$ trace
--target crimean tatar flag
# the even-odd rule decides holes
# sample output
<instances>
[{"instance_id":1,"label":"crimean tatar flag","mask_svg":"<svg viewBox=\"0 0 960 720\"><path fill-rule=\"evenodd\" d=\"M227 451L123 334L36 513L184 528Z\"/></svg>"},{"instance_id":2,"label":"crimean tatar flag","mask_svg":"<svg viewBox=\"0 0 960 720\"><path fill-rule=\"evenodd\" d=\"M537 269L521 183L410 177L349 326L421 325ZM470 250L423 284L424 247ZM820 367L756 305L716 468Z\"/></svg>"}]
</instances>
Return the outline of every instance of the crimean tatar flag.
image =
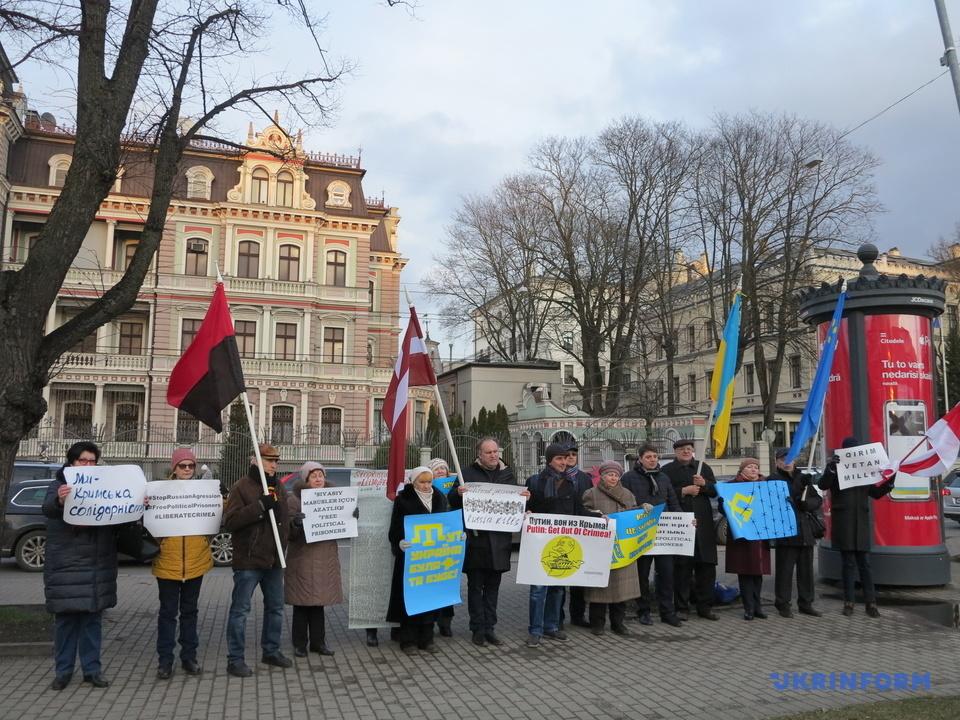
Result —
<instances>
[{"instance_id":1,"label":"crimean tatar flag","mask_svg":"<svg viewBox=\"0 0 960 720\"><path fill-rule=\"evenodd\" d=\"M712 418L713 428L714 454L717 458L722 457L727 444L733 399L741 316L741 292L737 290L724 329L715 361L710 391L714 409Z\"/></svg>"}]
</instances>

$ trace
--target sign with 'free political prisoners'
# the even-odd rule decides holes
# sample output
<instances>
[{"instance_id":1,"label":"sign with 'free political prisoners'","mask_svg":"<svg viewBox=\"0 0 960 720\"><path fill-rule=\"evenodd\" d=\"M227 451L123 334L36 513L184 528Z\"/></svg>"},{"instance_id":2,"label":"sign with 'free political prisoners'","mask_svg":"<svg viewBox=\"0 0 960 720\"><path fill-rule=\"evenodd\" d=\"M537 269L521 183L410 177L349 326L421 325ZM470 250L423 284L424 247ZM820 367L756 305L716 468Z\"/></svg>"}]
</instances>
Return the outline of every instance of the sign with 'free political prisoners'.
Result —
<instances>
[{"instance_id":1,"label":"sign with 'free political prisoners'","mask_svg":"<svg viewBox=\"0 0 960 720\"><path fill-rule=\"evenodd\" d=\"M64 500L64 521L71 525L94 526L121 524L141 519L144 511L143 503L147 484L142 468L136 465L64 467L64 476L71 490Z\"/></svg>"},{"instance_id":2,"label":"sign with 'free political prisoners'","mask_svg":"<svg viewBox=\"0 0 960 720\"><path fill-rule=\"evenodd\" d=\"M539 585L597 587L607 587L617 523L609 519L549 514L531 514L525 518L522 532L516 582L520 584Z\"/></svg>"},{"instance_id":3,"label":"sign with 'free political prisoners'","mask_svg":"<svg viewBox=\"0 0 960 720\"><path fill-rule=\"evenodd\" d=\"M333 487L331 488L304 488L301 492L301 512L305 515L303 526L306 542L310 543L325 540L358 537L358 521L353 515L358 503L359 487Z\"/></svg>"},{"instance_id":4,"label":"sign with 'free political prisoners'","mask_svg":"<svg viewBox=\"0 0 960 720\"><path fill-rule=\"evenodd\" d=\"M155 537L169 537L218 534L220 528L223 504L219 480L179 480L155 481L148 484L146 494L148 505L144 512L143 526Z\"/></svg>"},{"instance_id":5,"label":"sign with 'free political prisoners'","mask_svg":"<svg viewBox=\"0 0 960 720\"><path fill-rule=\"evenodd\" d=\"M839 460L837 467L838 483L841 490L864 485L872 485L884 480L883 471L889 468L890 464L886 451L881 443L872 443L843 449L836 450Z\"/></svg>"}]
</instances>

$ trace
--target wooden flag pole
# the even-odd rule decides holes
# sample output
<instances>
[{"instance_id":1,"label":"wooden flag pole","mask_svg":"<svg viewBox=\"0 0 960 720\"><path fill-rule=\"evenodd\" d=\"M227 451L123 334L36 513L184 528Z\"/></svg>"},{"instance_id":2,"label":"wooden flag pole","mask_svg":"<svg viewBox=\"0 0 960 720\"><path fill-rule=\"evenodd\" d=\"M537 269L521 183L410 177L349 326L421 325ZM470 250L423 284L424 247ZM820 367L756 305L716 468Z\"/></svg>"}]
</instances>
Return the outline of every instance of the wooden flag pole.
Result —
<instances>
[{"instance_id":1,"label":"wooden flag pole","mask_svg":"<svg viewBox=\"0 0 960 720\"><path fill-rule=\"evenodd\" d=\"M707 422L705 434L705 443L703 455L705 456L707 448L711 445L711 432L713 416L717 405L716 401L713 401L707 418ZM696 474L700 476L704 462L704 458L702 456L699 460Z\"/></svg>"},{"instance_id":2,"label":"wooden flag pole","mask_svg":"<svg viewBox=\"0 0 960 720\"><path fill-rule=\"evenodd\" d=\"M465 484L465 479L461 469L457 451L453 441L438 385L433 385L438 412L444 431L445 435L451 451L456 472L461 485Z\"/></svg>"},{"instance_id":3,"label":"wooden flag pole","mask_svg":"<svg viewBox=\"0 0 960 720\"><path fill-rule=\"evenodd\" d=\"M255 431L253 418L246 390L241 395L242 400L245 410L257 465L262 485L264 496L270 493L262 463L262 459L259 448L259 441ZM277 526L275 514L272 507L268 512L281 568L286 568L286 564L282 545Z\"/></svg>"}]
</instances>

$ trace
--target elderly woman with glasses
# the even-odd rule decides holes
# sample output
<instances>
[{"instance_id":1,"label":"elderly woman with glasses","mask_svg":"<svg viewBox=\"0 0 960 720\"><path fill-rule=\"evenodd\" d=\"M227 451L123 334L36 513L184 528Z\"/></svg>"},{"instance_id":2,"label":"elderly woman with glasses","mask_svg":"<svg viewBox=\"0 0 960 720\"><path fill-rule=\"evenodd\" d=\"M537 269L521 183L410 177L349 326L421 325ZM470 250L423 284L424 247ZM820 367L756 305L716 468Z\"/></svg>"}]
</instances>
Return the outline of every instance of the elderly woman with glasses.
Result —
<instances>
[{"instance_id":1,"label":"elderly woman with glasses","mask_svg":"<svg viewBox=\"0 0 960 720\"><path fill-rule=\"evenodd\" d=\"M178 536L159 539L160 551L153 563L153 573L157 580L160 604L157 627L158 679L166 680L172 677L178 620L180 627L179 637L181 666L188 675L199 675L202 671L197 658L199 642L197 626L199 597L203 576L213 568L213 561L208 538L204 536ZM170 480L193 480L196 476L197 460L191 449L181 448L172 452Z\"/></svg>"}]
</instances>

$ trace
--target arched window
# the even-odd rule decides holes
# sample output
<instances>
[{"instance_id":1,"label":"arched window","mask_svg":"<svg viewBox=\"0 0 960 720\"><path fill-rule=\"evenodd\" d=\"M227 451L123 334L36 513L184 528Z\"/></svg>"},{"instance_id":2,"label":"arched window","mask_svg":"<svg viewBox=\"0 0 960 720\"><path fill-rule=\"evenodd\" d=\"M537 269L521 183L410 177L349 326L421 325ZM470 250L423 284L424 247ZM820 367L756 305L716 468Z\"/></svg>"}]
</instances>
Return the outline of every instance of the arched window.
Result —
<instances>
[{"instance_id":1,"label":"arched window","mask_svg":"<svg viewBox=\"0 0 960 720\"><path fill-rule=\"evenodd\" d=\"M259 278L259 256L260 248L259 243L251 241L241 241L238 246L237 276L243 278Z\"/></svg>"},{"instance_id":2,"label":"arched window","mask_svg":"<svg viewBox=\"0 0 960 720\"><path fill-rule=\"evenodd\" d=\"M212 172L207 168L203 166L194 166L187 170L186 174L187 182L187 199L194 199L209 200L211 196L211 187L214 176Z\"/></svg>"},{"instance_id":3,"label":"arched window","mask_svg":"<svg viewBox=\"0 0 960 720\"><path fill-rule=\"evenodd\" d=\"M346 267L347 257L346 253L338 250L331 250L326 253L326 285L343 287L346 286Z\"/></svg>"},{"instance_id":4,"label":"arched window","mask_svg":"<svg viewBox=\"0 0 960 720\"><path fill-rule=\"evenodd\" d=\"M118 403L115 408L114 433L114 440L119 441L130 442L138 440L138 436L140 415L140 406L134 403Z\"/></svg>"},{"instance_id":5,"label":"arched window","mask_svg":"<svg viewBox=\"0 0 960 720\"><path fill-rule=\"evenodd\" d=\"M278 279L285 281L299 281L299 275L300 249L297 245L286 244L280 246L279 251L278 274Z\"/></svg>"},{"instance_id":6,"label":"arched window","mask_svg":"<svg viewBox=\"0 0 960 720\"><path fill-rule=\"evenodd\" d=\"M327 188L327 199L325 204L329 207L337 207L344 208L349 207L350 187L346 182L338 180L330 183Z\"/></svg>"},{"instance_id":7,"label":"arched window","mask_svg":"<svg viewBox=\"0 0 960 720\"><path fill-rule=\"evenodd\" d=\"M320 443L327 445L337 445L341 444L342 429L342 411L338 408L329 407L321 409Z\"/></svg>"},{"instance_id":8,"label":"arched window","mask_svg":"<svg viewBox=\"0 0 960 720\"><path fill-rule=\"evenodd\" d=\"M64 406L64 437L71 438L91 439L93 435L93 404L86 402L66 402Z\"/></svg>"},{"instance_id":9,"label":"arched window","mask_svg":"<svg viewBox=\"0 0 960 720\"><path fill-rule=\"evenodd\" d=\"M207 274L208 262L208 243L206 240L197 238L187 238L186 243L185 268L185 274L195 276L204 276Z\"/></svg>"},{"instance_id":10,"label":"arched window","mask_svg":"<svg viewBox=\"0 0 960 720\"><path fill-rule=\"evenodd\" d=\"M251 202L259 204L268 204L268 196L269 176L266 170L262 168L258 168L253 171L251 186Z\"/></svg>"},{"instance_id":11,"label":"arched window","mask_svg":"<svg viewBox=\"0 0 960 720\"><path fill-rule=\"evenodd\" d=\"M62 154L58 154L51 157L48 162L49 168L48 184L53 187L63 187L72 159L70 155Z\"/></svg>"},{"instance_id":12,"label":"arched window","mask_svg":"<svg viewBox=\"0 0 960 720\"><path fill-rule=\"evenodd\" d=\"M293 441L294 419L294 407L287 405L274 405L271 411L271 442L274 444L291 444Z\"/></svg>"},{"instance_id":13,"label":"arched window","mask_svg":"<svg viewBox=\"0 0 960 720\"><path fill-rule=\"evenodd\" d=\"M293 176L288 172L284 171L277 174L277 195L276 204L280 206L289 207L293 207L293 197L294 181Z\"/></svg>"}]
</instances>

